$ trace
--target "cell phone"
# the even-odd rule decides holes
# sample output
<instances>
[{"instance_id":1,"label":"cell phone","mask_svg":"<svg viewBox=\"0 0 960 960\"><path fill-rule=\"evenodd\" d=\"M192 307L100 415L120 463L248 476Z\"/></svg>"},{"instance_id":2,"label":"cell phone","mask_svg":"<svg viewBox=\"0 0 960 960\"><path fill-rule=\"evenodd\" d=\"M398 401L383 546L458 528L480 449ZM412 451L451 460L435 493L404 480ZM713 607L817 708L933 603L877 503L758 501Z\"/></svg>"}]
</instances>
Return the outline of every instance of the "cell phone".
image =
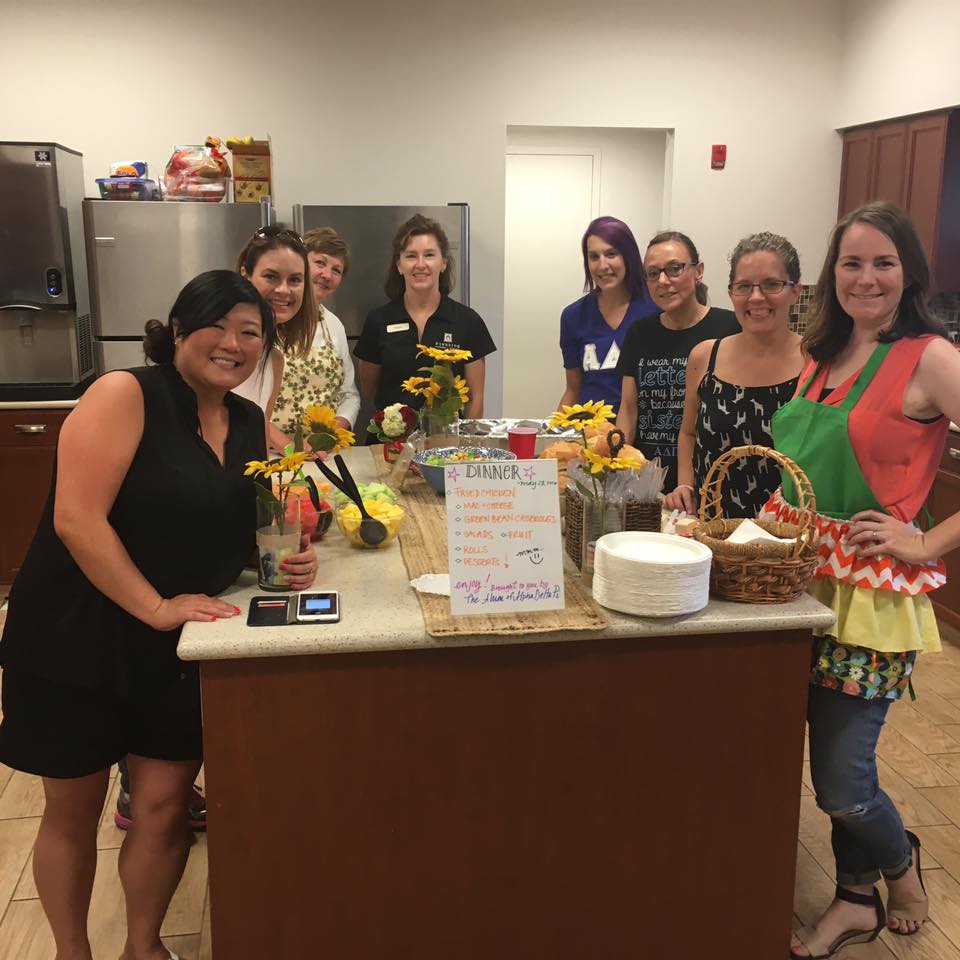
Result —
<instances>
[{"instance_id":1,"label":"cell phone","mask_svg":"<svg viewBox=\"0 0 960 960\"><path fill-rule=\"evenodd\" d=\"M303 592L298 594L296 620L300 622L336 622L340 620L340 603L338 591L320 591L318 592Z\"/></svg>"}]
</instances>

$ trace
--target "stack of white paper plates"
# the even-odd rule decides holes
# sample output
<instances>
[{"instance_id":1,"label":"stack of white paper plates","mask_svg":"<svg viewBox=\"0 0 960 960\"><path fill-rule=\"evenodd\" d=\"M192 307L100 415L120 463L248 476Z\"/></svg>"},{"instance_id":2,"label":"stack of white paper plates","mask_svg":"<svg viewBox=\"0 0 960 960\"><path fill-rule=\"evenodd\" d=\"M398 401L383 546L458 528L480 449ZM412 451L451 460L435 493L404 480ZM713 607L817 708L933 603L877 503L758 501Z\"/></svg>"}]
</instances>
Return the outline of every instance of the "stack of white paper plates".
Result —
<instances>
[{"instance_id":1,"label":"stack of white paper plates","mask_svg":"<svg viewBox=\"0 0 960 960\"><path fill-rule=\"evenodd\" d=\"M604 535L596 544L593 589L594 599L605 607L636 616L655 617L674 616L696 612L707 605L709 594L709 577L712 554L708 547L694 540L673 535L644 532L621 532Z\"/></svg>"}]
</instances>

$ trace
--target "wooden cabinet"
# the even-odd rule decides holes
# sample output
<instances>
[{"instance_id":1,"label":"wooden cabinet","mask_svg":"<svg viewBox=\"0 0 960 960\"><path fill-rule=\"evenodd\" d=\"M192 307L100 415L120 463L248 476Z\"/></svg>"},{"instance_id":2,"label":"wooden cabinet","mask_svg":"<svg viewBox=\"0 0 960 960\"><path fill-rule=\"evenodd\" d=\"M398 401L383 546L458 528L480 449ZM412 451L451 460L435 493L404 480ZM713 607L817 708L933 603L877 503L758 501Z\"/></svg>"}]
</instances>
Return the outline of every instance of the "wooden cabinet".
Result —
<instances>
[{"instance_id":1,"label":"wooden cabinet","mask_svg":"<svg viewBox=\"0 0 960 960\"><path fill-rule=\"evenodd\" d=\"M850 129L844 132L844 139L838 214L840 218L865 203L875 200L885 200L897 204L911 216L931 263L936 287L941 291L960 291L960 111L947 111Z\"/></svg>"},{"instance_id":2,"label":"wooden cabinet","mask_svg":"<svg viewBox=\"0 0 960 960\"><path fill-rule=\"evenodd\" d=\"M61 426L69 410L0 409L0 501L3 505L3 529L0 535L0 583L10 583L16 576L33 536L48 495L57 440Z\"/></svg>"},{"instance_id":3,"label":"wooden cabinet","mask_svg":"<svg viewBox=\"0 0 960 960\"><path fill-rule=\"evenodd\" d=\"M960 434L950 431L943 457L929 500L929 508L935 522L940 522L960 510ZM953 626L960 629L960 547L945 556L948 582L930 595L938 616Z\"/></svg>"}]
</instances>

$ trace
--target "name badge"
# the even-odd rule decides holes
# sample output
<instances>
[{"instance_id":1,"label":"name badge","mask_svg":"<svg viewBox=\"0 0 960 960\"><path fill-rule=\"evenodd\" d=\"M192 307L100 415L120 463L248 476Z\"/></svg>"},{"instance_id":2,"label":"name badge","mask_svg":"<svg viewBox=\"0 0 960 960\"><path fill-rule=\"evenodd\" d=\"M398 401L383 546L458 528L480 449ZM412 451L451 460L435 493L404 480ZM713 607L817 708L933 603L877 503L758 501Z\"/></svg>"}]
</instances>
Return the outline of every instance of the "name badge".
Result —
<instances>
[{"instance_id":1,"label":"name badge","mask_svg":"<svg viewBox=\"0 0 960 960\"><path fill-rule=\"evenodd\" d=\"M386 328L386 332L389 333L403 332L409 330L410 326L409 322L403 322L401 323L388 324Z\"/></svg>"}]
</instances>

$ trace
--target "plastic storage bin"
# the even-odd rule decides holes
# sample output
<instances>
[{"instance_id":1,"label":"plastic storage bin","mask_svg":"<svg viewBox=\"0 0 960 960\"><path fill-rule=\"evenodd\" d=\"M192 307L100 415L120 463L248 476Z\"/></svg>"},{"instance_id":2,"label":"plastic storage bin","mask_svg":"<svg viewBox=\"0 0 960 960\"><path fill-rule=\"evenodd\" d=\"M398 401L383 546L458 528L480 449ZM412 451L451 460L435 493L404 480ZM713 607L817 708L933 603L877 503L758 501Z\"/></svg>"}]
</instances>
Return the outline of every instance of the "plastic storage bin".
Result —
<instances>
[{"instance_id":1,"label":"plastic storage bin","mask_svg":"<svg viewBox=\"0 0 960 960\"><path fill-rule=\"evenodd\" d=\"M106 178L98 178L97 182L102 200L154 200L159 199L159 187L156 181L148 179L129 177L110 177Z\"/></svg>"}]
</instances>

